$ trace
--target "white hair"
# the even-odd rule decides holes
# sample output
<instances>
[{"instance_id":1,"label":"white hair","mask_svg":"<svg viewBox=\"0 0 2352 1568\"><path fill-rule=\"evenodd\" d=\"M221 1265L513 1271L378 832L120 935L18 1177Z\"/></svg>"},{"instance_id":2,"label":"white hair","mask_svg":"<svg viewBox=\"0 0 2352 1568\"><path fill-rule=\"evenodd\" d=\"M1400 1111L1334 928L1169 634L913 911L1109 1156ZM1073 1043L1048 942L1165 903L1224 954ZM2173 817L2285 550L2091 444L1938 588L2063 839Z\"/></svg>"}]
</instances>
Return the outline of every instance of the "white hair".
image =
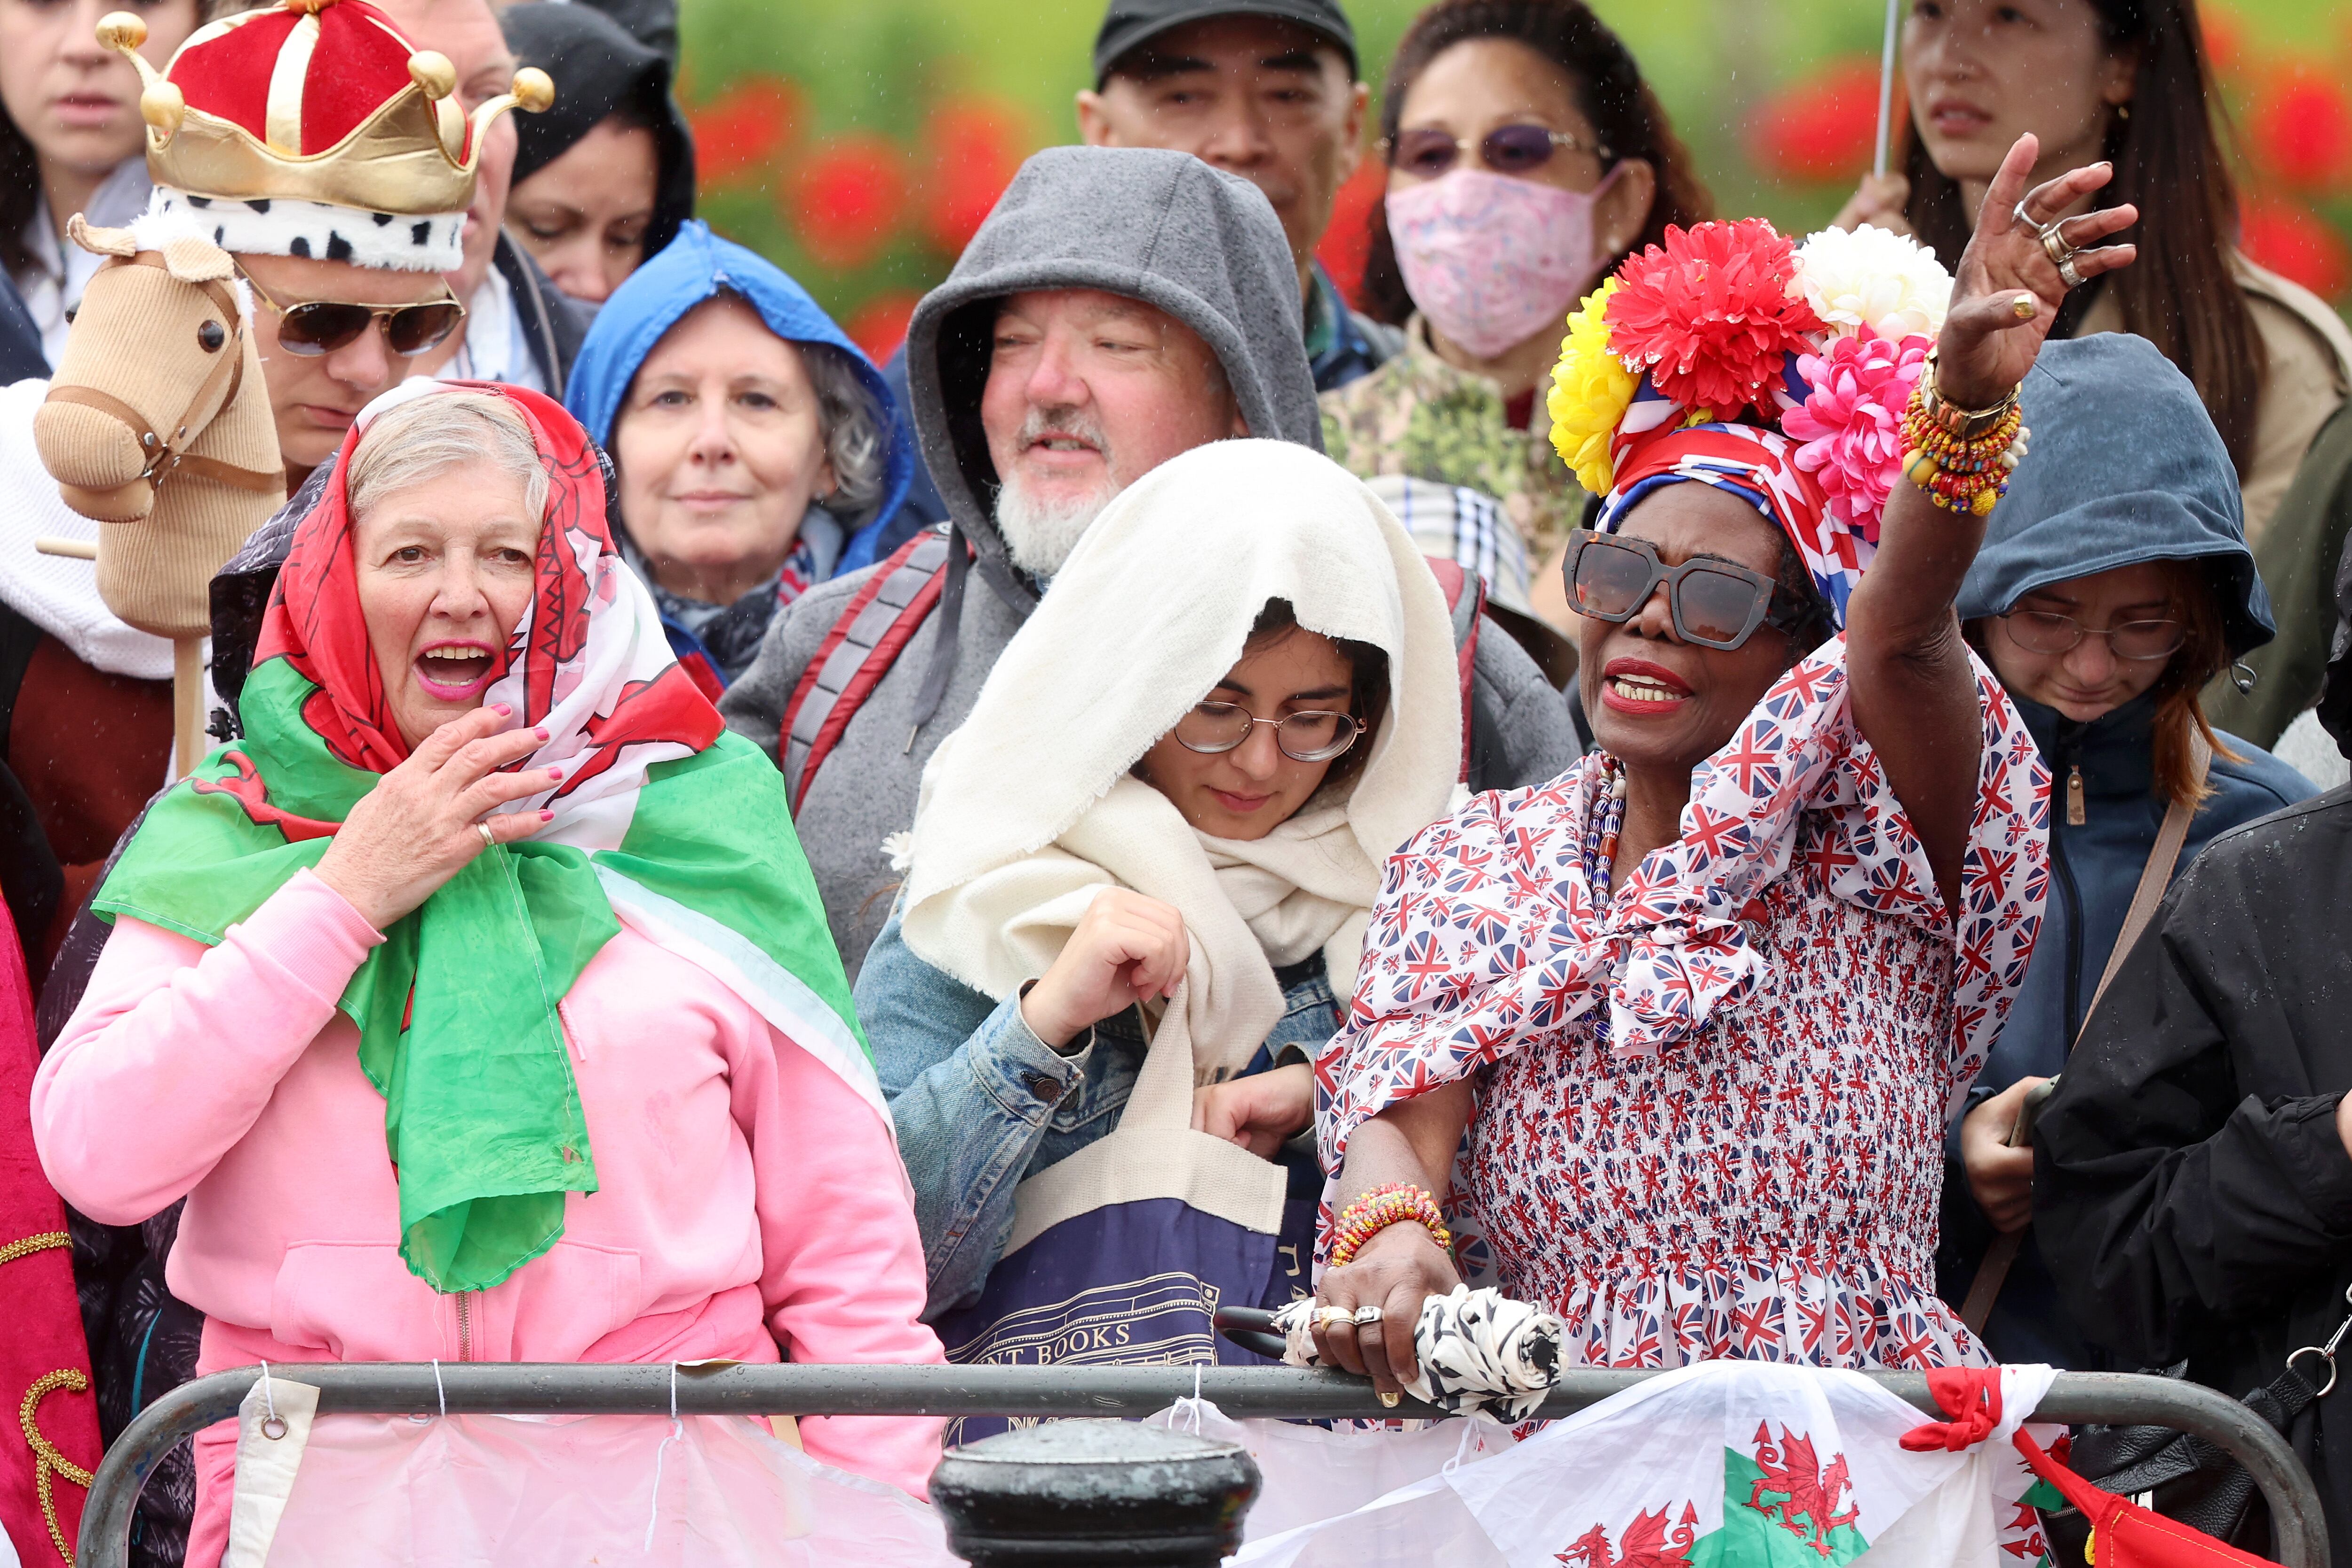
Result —
<instances>
[{"instance_id":1,"label":"white hair","mask_svg":"<svg viewBox=\"0 0 2352 1568\"><path fill-rule=\"evenodd\" d=\"M345 479L349 506L355 522L377 498L402 491L454 469L486 468L515 481L523 490L527 515L542 520L550 482L528 424L505 398L489 393L452 392L414 397L373 418L352 452Z\"/></svg>"},{"instance_id":2,"label":"white hair","mask_svg":"<svg viewBox=\"0 0 2352 1568\"><path fill-rule=\"evenodd\" d=\"M1021 448L1055 430L1089 442L1105 460L1105 478L1094 492L1057 503L1048 503L1028 494L1018 468L998 492L993 515L1013 564L1034 576L1050 577L1060 570L1084 534L1126 485L1104 430L1091 413L1075 407L1034 407L1029 410L1014 442Z\"/></svg>"}]
</instances>

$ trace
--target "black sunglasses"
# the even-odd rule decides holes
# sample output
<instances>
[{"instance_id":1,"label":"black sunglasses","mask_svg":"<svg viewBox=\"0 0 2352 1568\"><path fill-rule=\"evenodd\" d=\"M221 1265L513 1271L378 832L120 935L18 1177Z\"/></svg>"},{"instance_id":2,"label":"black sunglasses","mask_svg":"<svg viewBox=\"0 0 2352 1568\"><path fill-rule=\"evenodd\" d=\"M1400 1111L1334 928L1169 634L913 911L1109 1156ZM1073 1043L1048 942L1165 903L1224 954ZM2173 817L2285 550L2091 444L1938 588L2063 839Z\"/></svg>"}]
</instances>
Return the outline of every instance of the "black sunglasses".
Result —
<instances>
[{"instance_id":1,"label":"black sunglasses","mask_svg":"<svg viewBox=\"0 0 2352 1568\"><path fill-rule=\"evenodd\" d=\"M1675 632L1684 642L1724 651L1738 650L1763 625L1793 636L1825 614L1818 601L1793 593L1771 578L1731 562L1702 558L1666 568L1649 542L1580 529L1571 532L1564 568L1570 601L1580 614L1620 624L1640 613L1662 582L1667 586L1669 608Z\"/></svg>"},{"instance_id":2,"label":"black sunglasses","mask_svg":"<svg viewBox=\"0 0 2352 1568\"><path fill-rule=\"evenodd\" d=\"M1475 145L1486 167L1503 175L1523 175L1545 165L1560 148L1591 152L1605 162L1611 155L1606 146L1591 146L1570 133L1557 131L1541 125L1522 123L1502 126L1491 131ZM1391 166L1422 178L1434 179L1449 172L1472 145L1446 131L1432 127L1400 131L1393 138L1383 139L1383 151Z\"/></svg>"},{"instance_id":3,"label":"black sunglasses","mask_svg":"<svg viewBox=\"0 0 2352 1568\"><path fill-rule=\"evenodd\" d=\"M465 318L464 306L454 298L399 307L382 307L341 301L310 301L288 307L279 303L240 266L239 275L279 318L278 345L290 354L313 358L341 350L359 339L375 321L383 320L387 347L399 357L415 357L444 342Z\"/></svg>"}]
</instances>

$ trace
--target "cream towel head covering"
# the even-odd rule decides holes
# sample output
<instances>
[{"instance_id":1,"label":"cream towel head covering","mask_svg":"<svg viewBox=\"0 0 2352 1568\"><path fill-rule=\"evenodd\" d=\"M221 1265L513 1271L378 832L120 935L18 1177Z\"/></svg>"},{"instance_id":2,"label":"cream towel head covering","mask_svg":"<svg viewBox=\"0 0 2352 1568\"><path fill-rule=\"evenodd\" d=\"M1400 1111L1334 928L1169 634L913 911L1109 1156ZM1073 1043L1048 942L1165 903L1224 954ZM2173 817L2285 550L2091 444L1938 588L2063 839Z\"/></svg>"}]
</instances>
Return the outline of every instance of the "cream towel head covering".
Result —
<instances>
[{"instance_id":1,"label":"cream towel head covering","mask_svg":"<svg viewBox=\"0 0 2352 1568\"><path fill-rule=\"evenodd\" d=\"M1444 598L1405 530L1369 488L1328 459L1293 442L1229 439L1195 449L1160 466L1121 494L1087 531L1039 606L998 660L964 725L939 747L926 768L908 857L903 935L918 957L1000 1000L1049 967L1098 892L1122 885L1177 907L1192 939L1182 1011L1199 1079L1224 1077L1244 1068L1283 1011L1273 968L1321 950L1344 1009L1386 857L1448 809L1462 754L1459 672ZM1379 646L1389 657L1389 705L1362 769L1344 800L1319 795L1264 839L1242 843L1196 833L1164 796L1129 775L1130 768L1235 665L1258 613L1275 598L1289 601L1303 629Z\"/></svg>"}]
</instances>

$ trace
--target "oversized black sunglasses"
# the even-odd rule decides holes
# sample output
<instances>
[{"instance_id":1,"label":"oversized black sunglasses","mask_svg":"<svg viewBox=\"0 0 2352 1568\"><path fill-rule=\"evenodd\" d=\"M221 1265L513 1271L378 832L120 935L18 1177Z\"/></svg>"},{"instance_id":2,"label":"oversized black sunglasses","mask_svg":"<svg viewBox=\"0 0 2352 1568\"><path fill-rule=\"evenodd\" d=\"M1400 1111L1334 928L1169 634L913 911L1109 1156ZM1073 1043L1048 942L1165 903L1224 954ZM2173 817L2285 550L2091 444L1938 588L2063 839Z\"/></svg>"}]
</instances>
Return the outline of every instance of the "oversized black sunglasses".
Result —
<instances>
[{"instance_id":1,"label":"oversized black sunglasses","mask_svg":"<svg viewBox=\"0 0 2352 1568\"><path fill-rule=\"evenodd\" d=\"M1761 625L1794 636L1825 613L1818 601L1791 592L1770 577L1728 561L1699 557L1675 567L1664 566L1649 542L1579 529L1571 533L1564 567L1570 600L1580 613L1620 624L1640 613L1660 584L1666 584L1670 612L1676 634L1685 642L1726 652L1740 648Z\"/></svg>"},{"instance_id":2,"label":"oversized black sunglasses","mask_svg":"<svg viewBox=\"0 0 2352 1568\"><path fill-rule=\"evenodd\" d=\"M339 350L353 342L376 321L383 321L386 342L393 354L406 358L425 353L445 341L464 319L465 307L454 298L393 308L342 301L310 301L289 306L280 304L240 266L238 273L279 319L278 343L289 354L312 358Z\"/></svg>"},{"instance_id":3,"label":"oversized black sunglasses","mask_svg":"<svg viewBox=\"0 0 2352 1568\"><path fill-rule=\"evenodd\" d=\"M1607 146L1592 146L1571 133L1557 131L1542 125L1521 123L1497 127L1474 145L1486 167L1503 175L1524 175L1546 164L1559 149L1591 151L1605 162L1610 155ZM1473 145L1439 128L1402 129L1393 138L1383 139L1383 151L1391 166L1422 178L1435 179L1448 172Z\"/></svg>"}]
</instances>

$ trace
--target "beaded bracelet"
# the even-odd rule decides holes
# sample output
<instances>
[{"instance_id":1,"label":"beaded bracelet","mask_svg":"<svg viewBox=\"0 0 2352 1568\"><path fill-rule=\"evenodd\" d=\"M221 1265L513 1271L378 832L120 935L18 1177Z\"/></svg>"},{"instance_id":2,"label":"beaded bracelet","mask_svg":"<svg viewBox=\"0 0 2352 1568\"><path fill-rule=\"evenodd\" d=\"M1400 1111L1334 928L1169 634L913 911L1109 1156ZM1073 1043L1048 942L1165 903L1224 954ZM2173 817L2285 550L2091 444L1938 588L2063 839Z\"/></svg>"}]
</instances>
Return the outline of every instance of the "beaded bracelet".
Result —
<instances>
[{"instance_id":1,"label":"beaded bracelet","mask_svg":"<svg viewBox=\"0 0 2352 1568\"><path fill-rule=\"evenodd\" d=\"M1962 437L1938 422L1928 407L1927 375L1916 385L1901 426L1906 447L1904 472L1937 506L1953 512L1968 511L1979 517L1988 516L2007 490L2011 475L2026 454L2029 431L2022 426L2021 407L2012 402L1991 426L1975 437Z\"/></svg>"},{"instance_id":2,"label":"beaded bracelet","mask_svg":"<svg viewBox=\"0 0 2352 1568\"><path fill-rule=\"evenodd\" d=\"M1363 1194L1343 1210L1334 1228L1329 1267L1344 1267L1370 1239L1396 1223L1419 1223L1427 1228L1441 1248L1451 1251L1452 1239L1432 1192L1405 1184L1388 1184Z\"/></svg>"}]
</instances>

